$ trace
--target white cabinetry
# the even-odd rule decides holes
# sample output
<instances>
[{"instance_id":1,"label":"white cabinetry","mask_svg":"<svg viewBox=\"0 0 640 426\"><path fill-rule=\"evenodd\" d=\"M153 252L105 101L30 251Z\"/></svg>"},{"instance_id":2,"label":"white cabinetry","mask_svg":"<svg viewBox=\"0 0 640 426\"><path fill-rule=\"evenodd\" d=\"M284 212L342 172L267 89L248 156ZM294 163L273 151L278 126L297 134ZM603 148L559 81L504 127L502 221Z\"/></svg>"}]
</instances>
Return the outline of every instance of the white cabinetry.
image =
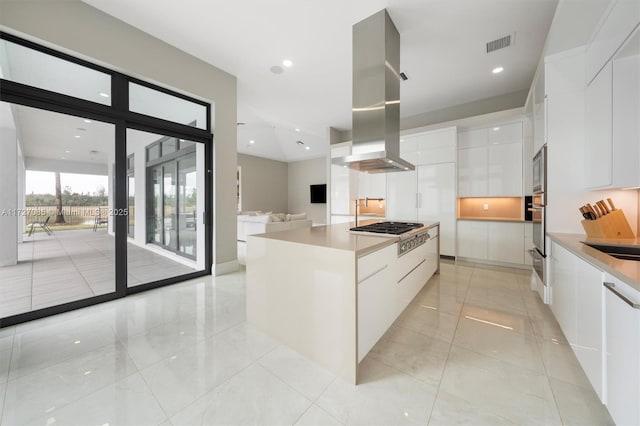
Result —
<instances>
[{"instance_id":1,"label":"white cabinetry","mask_svg":"<svg viewBox=\"0 0 640 426\"><path fill-rule=\"evenodd\" d=\"M517 264L524 264L524 223L512 222L489 222L487 243L488 260Z\"/></svg>"},{"instance_id":2,"label":"white cabinetry","mask_svg":"<svg viewBox=\"0 0 640 426\"><path fill-rule=\"evenodd\" d=\"M546 103L545 78L545 64L542 64L537 75L533 92L533 152L537 153L540 149L547 141L546 110L547 112Z\"/></svg>"},{"instance_id":3,"label":"white cabinetry","mask_svg":"<svg viewBox=\"0 0 640 426\"><path fill-rule=\"evenodd\" d=\"M359 172L357 176L358 194L358 198L385 198L386 192L386 173L373 173Z\"/></svg>"},{"instance_id":4,"label":"white cabinetry","mask_svg":"<svg viewBox=\"0 0 640 426\"><path fill-rule=\"evenodd\" d=\"M400 154L403 159L416 164L416 170L408 172L386 173L387 194L386 217L397 220L440 221L440 236L441 254L455 257L456 227L456 177L457 129L453 127L424 133L401 137Z\"/></svg>"},{"instance_id":5,"label":"white cabinetry","mask_svg":"<svg viewBox=\"0 0 640 426\"><path fill-rule=\"evenodd\" d=\"M633 30L640 22L640 3L636 0L616 0L612 2L607 14L594 34L591 41L587 47L586 54L586 71L587 83L589 83L609 60L614 54L619 47Z\"/></svg>"},{"instance_id":6,"label":"white cabinetry","mask_svg":"<svg viewBox=\"0 0 640 426\"><path fill-rule=\"evenodd\" d=\"M532 259L528 251L534 249L533 236L533 226L532 222L525 222L524 227L524 265L532 265Z\"/></svg>"},{"instance_id":7,"label":"white cabinetry","mask_svg":"<svg viewBox=\"0 0 640 426\"><path fill-rule=\"evenodd\" d=\"M396 244L358 259L358 361L362 360L388 328L397 316L396 306L393 302L396 298L395 282L392 277L397 254Z\"/></svg>"},{"instance_id":8,"label":"white cabinetry","mask_svg":"<svg viewBox=\"0 0 640 426\"><path fill-rule=\"evenodd\" d=\"M460 197L513 196L523 196L522 143L523 139L522 122L518 122L484 129L477 129L461 132L459 134L458 169L458 192Z\"/></svg>"},{"instance_id":9,"label":"white cabinetry","mask_svg":"<svg viewBox=\"0 0 640 426\"><path fill-rule=\"evenodd\" d=\"M615 423L619 425L640 425L640 293L624 283L610 277L606 277L607 287L605 291L605 324L606 346L607 408Z\"/></svg>"},{"instance_id":10,"label":"white cabinetry","mask_svg":"<svg viewBox=\"0 0 640 426\"><path fill-rule=\"evenodd\" d=\"M520 222L477 221L471 220L457 220L457 256L465 258L495 262L523 265L525 261L524 241L525 237L525 224Z\"/></svg>"},{"instance_id":11,"label":"white cabinetry","mask_svg":"<svg viewBox=\"0 0 640 426\"><path fill-rule=\"evenodd\" d=\"M600 399L604 400L604 391L603 380L605 373L603 366L603 338L602 305L603 301L602 272L598 269L583 261L556 243L553 243L551 253L552 258L551 285L552 292L550 307L586 375Z\"/></svg>"},{"instance_id":12,"label":"white cabinetry","mask_svg":"<svg viewBox=\"0 0 640 426\"><path fill-rule=\"evenodd\" d=\"M586 89L586 127L585 166L586 186L590 188L616 188L635 187L640 185L640 172L637 165L640 160L640 83L640 28L637 28L616 52L612 59L602 65L601 69L592 79Z\"/></svg>"},{"instance_id":13,"label":"white cabinetry","mask_svg":"<svg viewBox=\"0 0 640 426\"><path fill-rule=\"evenodd\" d=\"M350 169L345 167L331 164L330 195L331 209L331 215L348 215L350 210L350 183L351 173ZM338 144L340 145L331 147L331 158L335 158L349 155L351 151L351 144Z\"/></svg>"}]
</instances>

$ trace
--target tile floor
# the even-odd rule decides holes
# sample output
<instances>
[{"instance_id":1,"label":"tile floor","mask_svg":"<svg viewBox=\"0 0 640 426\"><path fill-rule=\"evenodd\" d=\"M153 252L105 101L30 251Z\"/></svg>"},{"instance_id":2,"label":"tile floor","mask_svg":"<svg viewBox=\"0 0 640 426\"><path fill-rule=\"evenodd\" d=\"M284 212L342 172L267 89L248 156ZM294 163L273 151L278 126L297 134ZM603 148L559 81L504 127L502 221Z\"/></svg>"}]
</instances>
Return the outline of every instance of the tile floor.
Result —
<instances>
[{"instance_id":1,"label":"tile floor","mask_svg":"<svg viewBox=\"0 0 640 426\"><path fill-rule=\"evenodd\" d=\"M548 308L529 290L528 272L470 264L442 263L440 275L433 278L369 354L361 366L360 386L347 384L245 323L244 272L198 279L53 317L0 329L0 425L44 424L51 425L208 425L212 424L317 425L363 424L372 425L431 424L603 425L613 423L605 408L599 403Z\"/></svg>"},{"instance_id":2,"label":"tile floor","mask_svg":"<svg viewBox=\"0 0 640 426\"><path fill-rule=\"evenodd\" d=\"M91 230L55 231L50 236L43 232L35 233L18 246L18 265L0 268L0 318L99 295L115 292L115 251L113 238L103 228L95 232ZM129 287L195 271L197 270L135 245L128 244L128 255Z\"/></svg>"}]
</instances>

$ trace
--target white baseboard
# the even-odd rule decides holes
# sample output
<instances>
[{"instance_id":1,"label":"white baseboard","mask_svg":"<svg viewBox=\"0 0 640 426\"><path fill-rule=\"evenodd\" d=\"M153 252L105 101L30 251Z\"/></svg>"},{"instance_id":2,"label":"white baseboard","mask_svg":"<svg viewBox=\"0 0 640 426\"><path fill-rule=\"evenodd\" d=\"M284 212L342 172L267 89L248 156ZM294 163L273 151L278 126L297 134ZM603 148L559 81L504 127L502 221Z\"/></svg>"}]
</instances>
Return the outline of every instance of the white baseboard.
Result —
<instances>
[{"instance_id":1,"label":"white baseboard","mask_svg":"<svg viewBox=\"0 0 640 426\"><path fill-rule=\"evenodd\" d=\"M212 265L212 275L217 276L222 275L238 271L240 270L240 266L237 260L226 262Z\"/></svg>"}]
</instances>

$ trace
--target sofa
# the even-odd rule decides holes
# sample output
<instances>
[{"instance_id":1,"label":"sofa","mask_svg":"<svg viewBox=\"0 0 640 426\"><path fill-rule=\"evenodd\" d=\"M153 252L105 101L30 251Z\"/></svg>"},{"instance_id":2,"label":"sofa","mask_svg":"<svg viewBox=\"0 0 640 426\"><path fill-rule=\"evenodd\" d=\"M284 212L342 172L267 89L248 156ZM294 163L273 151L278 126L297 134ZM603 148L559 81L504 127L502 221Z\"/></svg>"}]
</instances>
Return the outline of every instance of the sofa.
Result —
<instances>
[{"instance_id":1,"label":"sofa","mask_svg":"<svg viewBox=\"0 0 640 426\"><path fill-rule=\"evenodd\" d=\"M246 241L246 237L250 235L302 228L310 228L312 225L312 220L306 218L306 213L295 214L252 212L240 212L237 217L237 241Z\"/></svg>"}]
</instances>

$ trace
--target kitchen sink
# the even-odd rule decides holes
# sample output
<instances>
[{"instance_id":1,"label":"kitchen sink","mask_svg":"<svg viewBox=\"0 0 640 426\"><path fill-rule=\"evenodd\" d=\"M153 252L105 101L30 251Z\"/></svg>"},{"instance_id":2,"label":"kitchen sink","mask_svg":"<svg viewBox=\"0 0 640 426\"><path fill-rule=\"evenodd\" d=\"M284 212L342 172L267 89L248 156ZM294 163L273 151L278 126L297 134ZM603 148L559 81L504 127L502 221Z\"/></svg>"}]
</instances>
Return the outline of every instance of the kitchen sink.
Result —
<instances>
[{"instance_id":1,"label":"kitchen sink","mask_svg":"<svg viewBox=\"0 0 640 426\"><path fill-rule=\"evenodd\" d=\"M584 244L602 252L616 258L624 260L631 260L640 261L640 246L621 246L607 245L588 243L582 242Z\"/></svg>"}]
</instances>

